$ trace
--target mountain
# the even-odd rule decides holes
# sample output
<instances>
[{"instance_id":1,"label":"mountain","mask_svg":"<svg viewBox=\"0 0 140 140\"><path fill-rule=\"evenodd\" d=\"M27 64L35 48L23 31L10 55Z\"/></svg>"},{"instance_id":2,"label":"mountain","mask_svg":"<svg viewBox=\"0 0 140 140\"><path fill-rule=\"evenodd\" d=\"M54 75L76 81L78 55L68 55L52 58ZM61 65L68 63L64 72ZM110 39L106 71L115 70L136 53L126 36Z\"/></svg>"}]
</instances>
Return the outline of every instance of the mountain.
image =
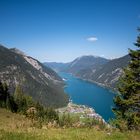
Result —
<instances>
[{"instance_id":1,"label":"mountain","mask_svg":"<svg viewBox=\"0 0 140 140\"><path fill-rule=\"evenodd\" d=\"M45 66L37 60L31 57L26 55L22 52L21 51L14 48L15 49L8 49L1 45L0 46L0 80L7 83L9 87L11 93L13 93L17 85L19 85L22 89L24 93L31 96L34 100L38 101L45 106L60 107L66 105L68 102L68 98L63 89L64 84L61 78L50 68Z\"/></svg>"},{"instance_id":2,"label":"mountain","mask_svg":"<svg viewBox=\"0 0 140 140\"><path fill-rule=\"evenodd\" d=\"M58 72L62 71L66 71L68 69L69 65L69 63L64 63L50 62L44 62L43 64L48 67L49 67L55 71Z\"/></svg>"},{"instance_id":3,"label":"mountain","mask_svg":"<svg viewBox=\"0 0 140 140\"><path fill-rule=\"evenodd\" d=\"M76 75L81 71L86 70L84 69L89 69L93 68L95 69L101 67L101 66L109 61L108 59L103 58L90 55L88 56L82 56L77 58L73 61L70 63L69 64L69 65L66 71L75 75Z\"/></svg>"},{"instance_id":4,"label":"mountain","mask_svg":"<svg viewBox=\"0 0 140 140\"><path fill-rule=\"evenodd\" d=\"M128 64L130 60L130 56L128 55L124 56L123 57L111 60L105 64L100 67L101 68L98 68L94 69L96 68L88 69L87 67L87 69L76 74L77 77L88 80L92 82L94 82L107 87L115 89L117 85L117 83L121 75L122 77L123 73L123 68L125 68Z\"/></svg>"},{"instance_id":5,"label":"mountain","mask_svg":"<svg viewBox=\"0 0 140 140\"><path fill-rule=\"evenodd\" d=\"M71 62L67 63L58 63L54 62L50 63L52 62L47 63L47 62L44 63L45 65L50 67L54 70L58 71L62 71L74 74L75 75L81 71L86 70L84 69L88 69L95 68L95 69L101 67L101 66L109 61L108 59L103 58L90 55L86 56L82 56L77 58Z\"/></svg>"},{"instance_id":6,"label":"mountain","mask_svg":"<svg viewBox=\"0 0 140 140\"><path fill-rule=\"evenodd\" d=\"M129 55L127 55L120 58L109 60L104 58L92 56L84 56L76 58L75 60L69 63L61 64L58 69L58 64L56 63L52 63L47 66L49 66L53 69L56 70L71 73L77 77L82 79L90 81L98 84L104 86L114 89L116 89L116 87L119 77L122 76L123 72L122 69L127 66L128 62L129 64L130 59ZM47 65L47 63L44 64Z\"/></svg>"}]
</instances>

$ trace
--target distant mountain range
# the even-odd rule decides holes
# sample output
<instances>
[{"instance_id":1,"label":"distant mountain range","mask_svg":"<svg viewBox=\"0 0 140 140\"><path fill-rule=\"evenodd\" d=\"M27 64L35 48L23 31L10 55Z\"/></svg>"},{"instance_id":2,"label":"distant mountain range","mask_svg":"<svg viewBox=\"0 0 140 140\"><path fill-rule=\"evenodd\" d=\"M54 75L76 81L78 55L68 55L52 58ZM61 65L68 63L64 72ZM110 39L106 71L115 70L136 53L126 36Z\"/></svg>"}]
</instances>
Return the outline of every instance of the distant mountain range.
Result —
<instances>
[{"instance_id":1,"label":"distant mountain range","mask_svg":"<svg viewBox=\"0 0 140 140\"><path fill-rule=\"evenodd\" d=\"M63 71L71 73L76 75L81 71L85 69L96 68L94 69L99 68L104 64L106 63L110 60L104 58L92 56L90 55L88 56L82 56L77 58L71 62L67 63L63 63L49 62L45 62L44 65L48 66L54 70L57 71Z\"/></svg>"},{"instance_id":2,"label":"distant mountain range","mask_svg":"<svg viewBox=\"0 0 140 140\"><path fill-rule=\"evenodd\" d=\"M22 52L21 51L14 48L13 49L9 49L1 45L0 46L0 80L7 83L9 87L11 93L13 93L17 85L21 86L22 89L25 94L32 96L34 100L38 101L45 106L60 107L66 105L68 102L68 98L63 89L64 84L61 78L50 68L45 66L37 60L31 57L26 55Z\"/></svg>"},{"instance_id":3,"label":"distant mountain range","mask_svg":"<svg viewBox=\"0 0 140 140\"><path fill-rule=\"evenodd\" d=\"M55 71L71 73L77 77L92 82L96 83L100 85L114 89L116 89L118 80L121 75L122 77L123 71L122 69L127 66L130 60L130 59L129 55L126 55L126 56L119 58L111 60L100 57L90 56L85 56L79 57L73 61L69 63L53 63L55 62L44 63L44 65L48 66L55 70Z\"/></svg>"}]
</instances>

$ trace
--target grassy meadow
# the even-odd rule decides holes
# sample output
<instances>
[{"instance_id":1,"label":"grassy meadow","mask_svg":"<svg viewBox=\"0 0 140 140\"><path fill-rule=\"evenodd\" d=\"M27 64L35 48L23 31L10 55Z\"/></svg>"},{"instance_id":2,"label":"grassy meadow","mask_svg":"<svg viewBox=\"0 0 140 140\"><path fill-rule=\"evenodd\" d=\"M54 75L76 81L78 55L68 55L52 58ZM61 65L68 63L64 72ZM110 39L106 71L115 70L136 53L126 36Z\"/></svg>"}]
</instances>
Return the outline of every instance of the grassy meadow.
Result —
<instances>
[{"instance_id":1,"label":"grassy meadow","mask_svg":"<svg viewBox=\"0 0 140 140\"><path fill-rule=\"evenodd\" d=\"M49 127L46 125L45 125L40 128L36 122L33 122L24 116L22 115L16 114L4 109L0 109L0 140L139 140L140 138L140 132L128 132L122 133L118 131L114 130L100 130L97 128L59 128Z\"/></svg>"}]
</instances>

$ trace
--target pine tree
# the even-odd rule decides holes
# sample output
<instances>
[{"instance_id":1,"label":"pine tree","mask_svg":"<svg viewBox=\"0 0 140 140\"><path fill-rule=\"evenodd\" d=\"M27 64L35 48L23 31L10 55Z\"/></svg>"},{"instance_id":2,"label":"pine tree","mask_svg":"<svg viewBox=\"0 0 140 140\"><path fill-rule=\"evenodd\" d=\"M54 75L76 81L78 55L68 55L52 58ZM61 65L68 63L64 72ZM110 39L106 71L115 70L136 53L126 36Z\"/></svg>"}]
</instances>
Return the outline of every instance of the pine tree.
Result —
<instances>
[{"instance_id":1,"label":"pine tree","mask_svg":"<svg viewBox=\"0 0 140 140\"><path fill-rule=\"evenodd\" d=\"M4 107L5 105L4 99L5 97L4 92L4 88L2 82L0 80L0 107Z\"/></svg>"},{"instance_id":2,"label":"pine tree","mask_svg":"<svg viewBox=\"0 0 140 140\"><path fill-rule=\"evenodd\" d=\"M12 111L12 112L16 112L17 110L17 104L16 104L12 95L11 96L8 90L8 87L6 83L2 84L4 83L0 82L0 107L6 108Z\"/></svg>"},{"instance_id":3,"label":"pine tree","mask_svg":"<svg viewBox=\"0 0 140 140\"><path fill-rule=\"evenodd\" d=\"M7 96L6 103L6 108L12 111L13 112L17 112L18 108L18 107L14 99L14 97L9 94L9 96Z\"/></svg>"},{"instance_id":4,"label":"pine tree","mask_svg":"<svg viewBox=\"0 0 140 140\"><path fill-rule=\"evenodd\" d=\"M18 85L17 84L14 95L14 99L16 103L18 106L18 112L20 112L24 114L25 114L28 109L29 108L35 106L35 102L33 101L32 97L24 94L22 88Z\"/></svg>"},{"instance_id":5,"label":"pine tree","mask_svg":"<svg viewBox=\"0 0 140 140\"><path fill-rule=\"evenodd\" d=\"M137 48L138 49L134 50L129 49L129 54L131 58L131 60L128 66L124 70L124 74L122 78L120 79L120 83L118 89L120 94L115 97L114 102L116 106L117 107L113 108L113 112L115 113L116 117L116 127L120 128L121 129L130 129L128 130L136 129L140 129L140 34L139 34L136 41L135 45ZM137 30L140 32L140 29Z\"/></svg>"},{"instance_id":6,"label":"pine tree","mask_svg":"<svg viewBox=\"0 0 140 140\"><path fill-rule=\"evenodd\" d=\"M26 112L27 106L26 101L24 97L24 95L20 86L18 85L17 85L15 90L14 97L16 104L17 102L18 108L18 112Z\"/></svg>"},{"instance_id":7,"label":"pine tree","mask_svg":"<svg viewBox=\"0 0 140 140\"><path fill-rule=\"evenodd\" d=\"M7 84L5 83L0 82L0 106L5 108L6 106L6 102L7 98L9 95Z\"/></svg>"}]
</instances>

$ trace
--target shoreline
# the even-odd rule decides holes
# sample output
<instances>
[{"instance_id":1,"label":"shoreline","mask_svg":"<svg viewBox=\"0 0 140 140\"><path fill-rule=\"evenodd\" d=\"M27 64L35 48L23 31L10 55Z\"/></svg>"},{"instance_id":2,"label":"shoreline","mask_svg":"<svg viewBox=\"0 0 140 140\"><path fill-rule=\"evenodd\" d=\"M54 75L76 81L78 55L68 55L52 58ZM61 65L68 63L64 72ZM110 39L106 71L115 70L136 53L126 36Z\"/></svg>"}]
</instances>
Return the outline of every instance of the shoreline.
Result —
<instances>
[{"instance_id":1,"label":"shoreline","mask_svg":"<svg viewBox=\"0 0 140 140\"><path fill-rule=\"evenodd\" d=\"M88 82L92 84L96 84L97 85L110 91L114 94L117 94L118 91L113 88L110 87L105 85L106 84L104 84L94 81L87 79L83 79L79 77L74 76L77 78L84 81Z\"/></svg>"},{"instance_id":2,"label":"shoreline","mask_svg":"<svg viewBox=\"0 0 140 140\"><path fill-rule=\"evenodd\" d=\"M92 118L96 120L101 121L105 124L107 124L107 123L103 118L102 116L97 113L96 113L95 109L86 105L82 105L73 103L72 100L69 100L69 104L68 102L67 106L60 108L56 109L56 111L57 111L61 114L76 114L74 115L79 114L80 116L79 115L80 119L85 118L89 118L93 119Z\"/></svg>"},{"instance_id":3,"label":"shoreline","mask_svg":"<svg viewBox=\"0 0 140 140\"><path fill-rule=\"evenodd\" d=\"M117 94L118 93L117 89L113 88L102 83L101 83L94 81L93 81L89 79L84 79L75 75L71 73L67 73L66 71L66 73L71 75L80 80L82 80L88 82L92 84L95 84L110 91L114 94ZM66 80L62 80L65 82L68 81L64 78L61 78ZM65 72L64 71L64 73L65 73Z\"/></svg>"},{"instance_id":4,"label":"shoreline","mask_svg":"<svg viewBox=\"0 0 140 140\"><path fill-rule=\"evenodd\" d=\"M102 122L107 122L105 123L109 122L104 120L104 119L100 114L96 113L96 110L94 108L87 105L78 104L74 103L73 102L71 98L67 92L65 91L65 92L69 97L69 101L66 106L65 106L61 108L66 108L70 105L69 104L75 105L81 107L79 106L84 106L84 107L89 109L90 108L94 110L94 114L97 114L94 116L101 116L98 118L100 118L104 121ZM86 82L90 82L89 83L97 85L103 88L108 90L113 94L117 94L117 93L109 88L108 88L104 85L90 80L79 78L81 77L77 77L71 73L66 73L69 74L74 77L80 80L82 80ZM65 83L63 87L64 89L65 90L65 89L68 85L66 83L67 79L62 77L62 78L64 82Z\"/></svg>"}]
</instances>

